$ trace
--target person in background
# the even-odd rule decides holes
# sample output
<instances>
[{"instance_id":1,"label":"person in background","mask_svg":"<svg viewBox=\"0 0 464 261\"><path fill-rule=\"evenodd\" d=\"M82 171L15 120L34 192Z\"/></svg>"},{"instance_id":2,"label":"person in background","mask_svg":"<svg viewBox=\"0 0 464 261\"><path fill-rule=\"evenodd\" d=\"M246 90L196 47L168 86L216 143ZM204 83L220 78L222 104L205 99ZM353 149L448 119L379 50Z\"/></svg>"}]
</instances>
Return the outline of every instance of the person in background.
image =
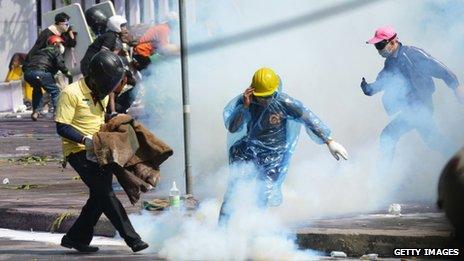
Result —
<instances>
[{"instance_id":1,"label":"person in background","mask_svg":"<svg viewBox=\"0 0 464 261\"><path fill-rule=\"evenodd\" d=\"M382 102L387 113L393 120L384 128L380 136L380 142L381 158L380 171L384 172L390 167L394 157L396 145L401 137L412 130L417 130L428 147L439 152L446 157L451 155L459 148L441 132L433 117L434 106L432 96L435 90L433 78L442 79L455 94L459 101L464 102L464 89L460 84L455 74L444 64L422 49L412 46L403 45L398 39L396 31L390 26L385 26L377 29L373 38L367 41L368 44L373 44L381 57L385 58L384 68L380 72L374 82L368 83L363 76L360 86L365 95L370 96L383 92Z\"/></svg>"},{"instance_id":2,"label":"person in background","mask_svg":"<svg viewBox=\"0 0 464 261\"><path fill-rule=\"evenodd\" d=\"M80 252L97 252L98 248L89 245L93 238L94 228L103 212L130 248L135 252L141 251L149 246L143 241L134 229L123 206L114 193L112 186L112 172L104 169L97 164L93 146L92 136L100 130L105 121L105 111L108 101L108 94L120 88L124 73L123 63L117 55L107 50L103 50L94 55L89 64L89 75L66 87L60 95L55 121L58 135L62 137L63 154L66 159L79 175L84 183L89 187L89 198L75 222L63 237L61 241L61 245L68 248L73 248Z\"/></svg>"},{"instance_id":3,"label":"person in background","mask_svg":"<svg viewBox=\"0 0 464 261\"><path fill-rule=\"evenodd\" d=\"M93 35L93 39L105 33L106 31L107 21L108 19L105 14L101 11L97 9L93 8L86 10L85 14L85 18L87 23L92 30Z\"/></svg>"},{"instance_id":4,"label":"person in background","mask_svg":"<svg viewBox=\"0 0 464 261\"><path fill-rule=\"evenodd\" d=\"M170 36L172 36L172 32L177 31L179 20L178 14L175 12L170 12L165 21L159 24L157 24L149 28L140 38L137 45L133 48L134 52L133 57L136 67L139 71L143 70L149 66L151 62L151 56L155 54L168 55L180 55L180 48L178 44L171 43Z\"/></svg>"},{"instance_id":5,"label":"person in background","mask_svg":"<svg viewBox=\"0 0 464 261\"><path fill-rule=\"evenodd\" d=\"M26 56L26 63L28 63L31 56L43 48L47 47L47 43L49 38L54 35L59 36L63 39L64 47L70 48L76 46L76 33L73 31L69 21L70 19L69 15L63 12L60 12L55 17L55 23L42 31L39 35L38 38L33 46Z\"/></svg>"},{"instance_id":6,"label":"person in background","mask_svg":"<svg viewBox=\"0 0 464 261\"><path fill-rule=\"evenodd\" d=\"M9 70L6 77L5 82L7 82L15 80L21 80L23 75L22 68L26 55L26 54L19 53L15 53L12 57L9 64L8 68Z\"/></svg>"},{"instance_id":7,"label":"person in background","mask_svg":"<svg viewBox=\"0 0 464 261\"><path fill-rule=\"evenodd\" d=\"M99 36L97 38L88 48L84 56L81 61L81 71L85 78L89 73L89 67L90 61L95 54L102 50L107 50L113 52L117 54L123 49L121 37L122 32L126 30L127 21L123 16L116 15L109 18L107 22L107 31Z\"/></svg>"},{"instance_id":8,"label":"person in background","mask_svg":"<svg viewBox=\"0 0 464 261\"><path fill-rule=\"evenodd\" d=\"M73 31L70 25L70 17L67 13L62 12L55 15L54 19L55 23L51 25L47 28L41 31L35 43L28 53L25 60L25 64L29 63L31 58L34 54L42 49L47 47L47 42L50 37L54 35L59 36L63 39L64 44L65 48L72 48L76 46L76 39L77 33ZM42 111L42 107L48 102L43 101L47 99L52 100L50 96L47 92L46 94L41 102L38 109ZM59 83L63 83L64 81L63 77L59 77L62 75L57 75L58 84ZM57 84L58 88L61 85ZM49 110L50 112L50 105Z\"/></svg>"},{"instance_id":9,"label":"person in background","mask_svg":"<svg viewBox=\"0 0 464 261\"><path fill-rule=\"evenodd\" d=\"M38 51L31 56L28 63L23 66L24 77L27 82L33 86L32 107L33 111L30 118L34 121L37 121L39 114L39 109L42 98L42 88L50 94L53 106L56 106L58 97L60 90L55 81L54 77L57 72L60 71L72 81L72 76L66 66L64 60L63 54L65 48L63 44L63 39L59 36L53 35L49 37L47 47Z\"/></svg>"},{"instance_id":10,"label":"person in background","mask_svg":"<svg viewBox=\"0 0 464 261\"><path fill-rule=\"evenodd\" d=\"M5 83L6 82L17 80L23 80L23 74L22 67L24 63L27 54L23 53L15 53L12 57L8 66L9 70L5 79ZM32 101L32 94L33 90L30 84L25 81L23 81L23 99L24 103L28 106L30 106Z\"/></svg>"}]
</instances>

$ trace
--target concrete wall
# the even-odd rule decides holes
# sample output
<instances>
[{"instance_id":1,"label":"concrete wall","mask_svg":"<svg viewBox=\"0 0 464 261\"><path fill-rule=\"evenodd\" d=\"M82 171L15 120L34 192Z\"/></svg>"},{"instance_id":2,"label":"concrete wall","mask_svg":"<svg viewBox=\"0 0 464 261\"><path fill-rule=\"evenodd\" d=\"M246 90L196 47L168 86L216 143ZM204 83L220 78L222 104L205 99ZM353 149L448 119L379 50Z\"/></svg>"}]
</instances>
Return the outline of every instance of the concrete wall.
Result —
<instances>
[{"instance_id":1,"label":"concrete wall","mask_svg":"<svg viewBox=\"0 0 464 261\"><path fill-rule=\"evenodd\" d=\"M3 81L7 74L9 61L12 55L17 52L27 52L37 38L36 13L36 6L34 0L0 0L0 61L2 61L0 68L0 80Z\"/></svg>"}]
</instances>

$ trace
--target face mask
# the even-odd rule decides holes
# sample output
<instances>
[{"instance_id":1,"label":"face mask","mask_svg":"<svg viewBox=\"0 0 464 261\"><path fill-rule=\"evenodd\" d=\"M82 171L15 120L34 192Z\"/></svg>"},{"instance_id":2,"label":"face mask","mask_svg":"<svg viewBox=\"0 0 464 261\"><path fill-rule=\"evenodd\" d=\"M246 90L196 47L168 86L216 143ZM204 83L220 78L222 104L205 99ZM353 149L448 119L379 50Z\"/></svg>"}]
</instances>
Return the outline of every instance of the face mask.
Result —
<instances>
[{"instance_id":1,"label":"face mask","mask_svg":"<svg viewBox=\"0 0 464 261\"><path fill-rule=\"evenodd\" d=\"M379 55L380 55L385 58L389 58L387 57L391 56L392 52L391 53L388 49L387 51L387 48L385 48L381 50L378 50Z\"/></svg>"},{"instance_id":2,"label":"face mask","mask_svg":"<svg viewBox=\"0 0 464 261\"><path fill-rule=\"evenodd\" d=\"M271 100L272 102L273 95L269 96L261 97L254 97L256 101L256 103L262 105L267 105Z\"/></svg>"},{"instance_id":3,"label":"face mask","mask_svg":"<svg viewBox=\"0 0 464 261\"><path fill-rule=\"evenodd\" d=\"M65 48L61 43L59 46L59 52L62 54L64 54L65 50Z\"/></svg>"}]
</instances>

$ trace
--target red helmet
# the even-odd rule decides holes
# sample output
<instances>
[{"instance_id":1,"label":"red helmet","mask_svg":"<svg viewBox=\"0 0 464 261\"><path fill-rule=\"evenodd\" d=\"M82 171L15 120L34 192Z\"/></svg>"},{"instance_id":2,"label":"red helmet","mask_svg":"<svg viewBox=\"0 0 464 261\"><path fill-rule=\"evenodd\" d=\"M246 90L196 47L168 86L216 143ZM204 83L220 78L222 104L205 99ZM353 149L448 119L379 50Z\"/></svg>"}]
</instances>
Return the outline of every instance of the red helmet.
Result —
<instances>
[{"instance_id":1,"label":"red helmet","mask_svg":"<svg viewBox=\"0 0 464 261\"><path fill-rule=\"evenodd\" d=\"M64 43L64 42L63 38L57 35L53 35L49 37L47 41L48 45L52 45L56 43Z\"/></svg>"}]
</instances>

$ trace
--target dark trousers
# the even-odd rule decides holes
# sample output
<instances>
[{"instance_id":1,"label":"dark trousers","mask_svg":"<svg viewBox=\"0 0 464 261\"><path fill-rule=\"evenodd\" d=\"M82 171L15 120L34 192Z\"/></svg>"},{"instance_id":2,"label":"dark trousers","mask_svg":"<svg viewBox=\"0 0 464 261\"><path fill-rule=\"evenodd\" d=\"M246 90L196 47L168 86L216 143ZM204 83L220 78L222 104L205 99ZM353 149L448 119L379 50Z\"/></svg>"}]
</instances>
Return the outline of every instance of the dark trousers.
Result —
<instances>
[{"instance_id":1,"label":"dark trousers","mask_svg":"<svg viewBox=\"0 0 464 261\"><path fill-rule=\"evenodd\" d=\"M87 245L91 242L93 236L94 228L102 213L104 213L128 245L131 246L140 240L140 236L135 231L128 217L124 208L116 196L112 188L112 173L104 170L96 163L86 159L84 151L78 153L72 154L68 157L68 161L72 167L76 170L82 180L89 188L90 195L78 218L69 230L66 235L71 239Z\"/></svg>"},{"instance_id":2,"label":"dark trousers","mask_svg":"<svg viewBox=\"0 0 464 261\"><path fill-rule=\"evenodd\" d=\"M133 88L118 96L117 96L115 100L116 110L119 113L126 113L126 112L130 107L135 100L136 98L136 92L135 88L137 87L133 87Z\"/></svg>"},{"instance_id":3,"label":"dark trousers","mask_svg":"<svg viewBox=\"0 0 464 261\"><path fill-rule=\"evenodd\" d=\"M25 81L27 81L33 88L32 103L32 107L34 111L41 107L42 93L42 88L50 94L53 106L55 108L57 104L59 93L60 95L60 90L54 79L54 77L51 73L39 70L27 70L24 75Z\"/></svg>"}]
</instances>

